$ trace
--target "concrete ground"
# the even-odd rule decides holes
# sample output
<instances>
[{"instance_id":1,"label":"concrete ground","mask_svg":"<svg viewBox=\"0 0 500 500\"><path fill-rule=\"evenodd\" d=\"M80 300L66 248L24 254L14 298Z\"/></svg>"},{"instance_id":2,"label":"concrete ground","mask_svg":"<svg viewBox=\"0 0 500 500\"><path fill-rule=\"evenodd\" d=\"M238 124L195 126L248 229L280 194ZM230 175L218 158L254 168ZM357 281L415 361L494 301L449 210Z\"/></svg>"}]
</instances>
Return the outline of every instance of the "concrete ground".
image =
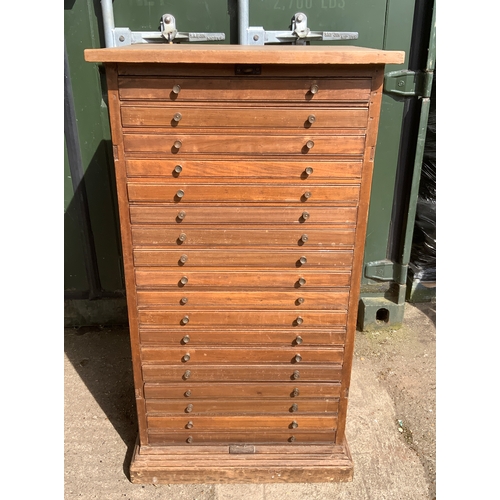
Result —
<instances>
[{"instance_id":1,"label":"concrete ground","mask_svg":"<svg viewBox=\"0 0 500 500\"><path fill-rule=\"evenodd\" d=\"M124 328L65 328L65 499L123 500L128 499L219 500L280 500L284 499L303 500L343 499L365 500L435 500L435 370L436 366L435 303L406 305L404 326L399 330L365 333L357 332L346 433L354 463L354 480L349 483L224 485L133 485L128 478L128 469L137 433L128 330Z\"/></svg>"}]
</instances>

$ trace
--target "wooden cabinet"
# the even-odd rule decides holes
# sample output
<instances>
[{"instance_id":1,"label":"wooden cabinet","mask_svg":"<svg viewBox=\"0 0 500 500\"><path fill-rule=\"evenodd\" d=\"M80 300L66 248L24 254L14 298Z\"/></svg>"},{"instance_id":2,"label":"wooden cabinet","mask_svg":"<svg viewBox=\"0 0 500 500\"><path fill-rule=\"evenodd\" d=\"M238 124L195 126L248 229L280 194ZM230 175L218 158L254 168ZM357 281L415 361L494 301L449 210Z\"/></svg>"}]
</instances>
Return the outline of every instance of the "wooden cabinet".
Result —
<instances>
[{"instance_id":1,"label":"wooden cabinet","mask_svg":"<svg viewBox=\"0 0 500 500\"><path fill-rule=\"evenodd\" d=\"M121 226L139 428L138 442L130 470L132 482L314 482L349 480L354 472L345 436L348 396L365 233L385 63L402 62L403 53L348 47L269 47L165 45L86 50L86 60L106 63L109 104Z\"/></svg>"}]
</instances>

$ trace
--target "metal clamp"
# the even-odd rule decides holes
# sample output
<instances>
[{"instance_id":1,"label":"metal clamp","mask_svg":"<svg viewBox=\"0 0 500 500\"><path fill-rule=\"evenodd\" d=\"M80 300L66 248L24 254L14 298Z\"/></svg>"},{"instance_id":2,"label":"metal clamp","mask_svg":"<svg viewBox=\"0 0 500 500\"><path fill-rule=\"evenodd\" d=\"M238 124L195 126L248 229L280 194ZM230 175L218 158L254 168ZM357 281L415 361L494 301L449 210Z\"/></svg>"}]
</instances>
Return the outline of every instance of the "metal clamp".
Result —
<instances>
[{"instance_id":1,"label":"metal clamp","mask_svg":"<svg viewBox=\"0 0 500 500\"><path fill-rule=\"evenodd\" d=\"M290 31L267 31L262 27L248 27L246 31L246 45L258 45L286 43L296 45L307 45L311 40L318 41L337 41L358 39L358 32L322 31L311 31L307 24L307 15L299 11L292 17Z\"/></svg>"},{"instance_id":2,"label":"metal clamp","mask_svg":"<svg viewBox=\"0 0 500 500\"><path fill-rule=\"evenodd\" d=\"M165 42L170 43L193 42L199 43L204 42L222 41L225 40L225 33L192 32L181 32L177 30L175 18L172 14L165 14L161 17L160 24L160 31L156 32L134 32L125 27L116 28L114 22L114 17L112 0L101 0L101 4L103 15L104 30L106 47L117 47L143 43L160 43Z\"/></svg>"}]
</instances>

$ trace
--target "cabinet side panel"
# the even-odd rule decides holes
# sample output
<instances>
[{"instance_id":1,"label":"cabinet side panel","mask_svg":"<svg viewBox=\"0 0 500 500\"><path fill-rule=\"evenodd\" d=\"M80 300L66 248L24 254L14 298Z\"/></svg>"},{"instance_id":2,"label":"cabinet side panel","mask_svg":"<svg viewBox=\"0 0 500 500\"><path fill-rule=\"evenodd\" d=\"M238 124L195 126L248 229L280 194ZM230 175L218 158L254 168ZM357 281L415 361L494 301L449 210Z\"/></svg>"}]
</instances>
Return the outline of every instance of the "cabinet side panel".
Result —
<instances>
[{"instance_id":1,"label":"cabinet side panel","mask_svg":"<svg viewBox=\"0 0 500 500\"><path fill-rule=\"evenodd\" d=\"M364 249L371 189L376 144L377 138L383 86L384 66L377 66L372 75L372 88L369 106L369 115L363 163L359 206L355 240L354 259L351 281L351 286L348 309L347 332L345 346L345 354L343 368L341 394L339 406L339 414L337 438L339 444L344 440L348 395L351 377L352 364L356 327L361 277L363 266Z\"/></svg>"},{"instance_id":2,"label":"cabinet side panel","mask_svg":"<svg viewBox=\"0 0 500 500\"><path fill-rule=\"evenodd\" d=\"M122 128L120 124L120 107L117 72L116 64L107 64L106 68L112 141L118 200L120 227L123 251L123 260L126 290L132 358L135 392L139 431L140 445L148 444L146 416L141 365L141 358L139 346L139 337L137 313L137 305L134 272L132 245L132 239L127 191Z\"/></svg>"}]
</instances>

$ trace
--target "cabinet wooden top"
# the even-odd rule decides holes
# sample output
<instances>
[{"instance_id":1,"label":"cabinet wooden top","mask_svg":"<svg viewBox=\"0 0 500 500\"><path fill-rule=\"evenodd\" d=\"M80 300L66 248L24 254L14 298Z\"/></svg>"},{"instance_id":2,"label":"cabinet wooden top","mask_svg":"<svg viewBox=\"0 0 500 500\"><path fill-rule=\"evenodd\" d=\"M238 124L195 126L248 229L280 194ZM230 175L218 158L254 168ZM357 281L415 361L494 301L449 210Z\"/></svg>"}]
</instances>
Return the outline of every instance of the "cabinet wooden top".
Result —
<instances>
[{"instance_id":1,"label":"cabinet wooden top","mask_svg":"<svg viewBox=\"0 0 500 500\"><path fill-rule=\"evenodd\" d=\"M116 63L200 63L223 64L321 64L327 65L372 64L400 64L404 62L405 53L401 51L390 51L352 46L271 46L214 45L192 44L138 44L124 47L92 49L85 49L84 54L85 60L89 62Z\"/></svg>"}]
</instances>

